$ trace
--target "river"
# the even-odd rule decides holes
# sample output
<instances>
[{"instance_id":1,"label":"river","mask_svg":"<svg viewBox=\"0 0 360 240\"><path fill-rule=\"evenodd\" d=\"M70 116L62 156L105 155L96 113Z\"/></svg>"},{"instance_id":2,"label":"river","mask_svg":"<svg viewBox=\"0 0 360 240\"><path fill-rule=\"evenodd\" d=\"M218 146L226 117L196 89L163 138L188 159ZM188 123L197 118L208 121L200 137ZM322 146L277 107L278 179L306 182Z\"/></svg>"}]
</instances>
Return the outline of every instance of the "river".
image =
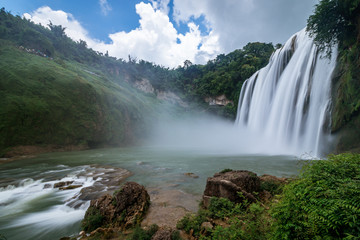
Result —
<instances>
[{"instance_id":1,"label":"river","mask_svg":"<svg viewBox=\"0 0 360 240\"><path fill-rule=\"evenodd\" d=\"M84 151L42 154L34 158L13 161L0 164L0 233L9 240L38 239L56 239L78 233L80 229L80 223L89 204L86 198L79 198L82 188L99 184L114 175L107 175L103 173L112 169L122 168L130 171L134 174L125 180L130 181L135 181L148 187L180 190L198 196L202 194L206 183L206 179L215 173L227 168L239 170L244 169L252 171L259 175L266 174L287 177L297 175L300 167L298 159L292 156L263 155L217 154L194 150L189 151L166 150L159 148L138 147L134 148L124 148L102 149ZM69 190L61 190L54 188L54 184L63 181L71 181L83 187ZM184 175L191 172L199 178L194 178ZM104 185L99 191L107 190Z\"/></svg>"}]
</instances>

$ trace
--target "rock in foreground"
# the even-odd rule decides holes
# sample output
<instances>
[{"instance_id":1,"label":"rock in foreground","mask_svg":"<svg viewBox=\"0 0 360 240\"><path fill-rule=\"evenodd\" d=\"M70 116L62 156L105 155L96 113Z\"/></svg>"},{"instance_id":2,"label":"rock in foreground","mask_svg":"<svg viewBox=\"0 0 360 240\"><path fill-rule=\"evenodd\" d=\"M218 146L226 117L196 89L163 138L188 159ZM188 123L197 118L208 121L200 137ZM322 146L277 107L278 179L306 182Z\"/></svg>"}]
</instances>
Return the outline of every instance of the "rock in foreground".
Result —
<instances>
[{"instance_id":1,"label":"rock in foreground","mask_svg":"<svg viewBox=\"0 0 360 240\"><path fill-rule=\"evenodd\" d=\"M212 177L208 178L206 186L203 197L203 202L205 207L209 206L209 201L211 197L226 198L233 202L240 203L245 199L250 202L256 202L256 199L253 194L260 191L260 180L258 176L254 173L249 171L241 170L236 171L229 171L217 173Z\"/></svg>"},{"instance_id":2,"label":"rock in foreground","mask_svg":"<svg viewBox=\"0 0 360 240\"><path fill-rule=\"evenodd\" d=\"M82 225L83 229L88 232L96 229L100 227L112 227L122 229L126 229L139 224L145 215L150 203L150 199L149 195L144 187L134 182L127 182L120 190L115 192L113 196L107 194L95 200L91 200L90 206L86 212Z\"/></svg>"}]
</instances>

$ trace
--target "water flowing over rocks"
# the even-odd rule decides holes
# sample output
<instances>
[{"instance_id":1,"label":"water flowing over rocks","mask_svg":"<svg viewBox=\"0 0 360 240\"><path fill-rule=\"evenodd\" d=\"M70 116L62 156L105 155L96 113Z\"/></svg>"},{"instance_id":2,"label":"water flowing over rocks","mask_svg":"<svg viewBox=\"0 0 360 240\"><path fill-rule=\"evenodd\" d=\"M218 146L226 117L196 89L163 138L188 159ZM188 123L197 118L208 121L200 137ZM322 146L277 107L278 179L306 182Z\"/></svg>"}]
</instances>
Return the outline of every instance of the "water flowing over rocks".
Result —
<instances>
[{"instance_id":1,"label":"water flowing over rocks","mask_svg":"<svg viewBox=\"0 0 360 240\"><path fill-rule=\"evenodd\" d=\"M93 177L96 182L92 186L86 187L82 189L78 198L79 199L84 201L91 200L98 198L104 194L112 194L124 180L132 175L132 173L125 169L113 167L105 166L92 165L91 171L87 173L86 171L83 176Z\"/></svg>"}]
</instances>

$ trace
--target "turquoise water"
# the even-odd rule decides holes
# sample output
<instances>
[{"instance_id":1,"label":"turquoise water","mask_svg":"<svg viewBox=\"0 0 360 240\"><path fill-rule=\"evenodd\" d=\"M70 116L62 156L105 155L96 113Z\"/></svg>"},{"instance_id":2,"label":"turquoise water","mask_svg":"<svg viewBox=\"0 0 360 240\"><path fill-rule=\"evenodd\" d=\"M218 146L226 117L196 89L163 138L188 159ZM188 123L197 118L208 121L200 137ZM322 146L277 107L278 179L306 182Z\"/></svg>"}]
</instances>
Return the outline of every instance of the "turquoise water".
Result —
<instances>
[{"instance_id":1,"label":"turquoise water","mask_svg":"<svg viewBox=\"0 0 360 240\"><path fill-rule=\"evenodd\" d=\"M253 171L259 175L268 174L284 177L297 175L300 167L299 160L293 156L243 155L214 154L194 150L188 151L165 150L160 148L138 147L136 148L125 148L103 149L76 152L54 153L44 154L32 159L24 159L6 163L0 165L0 233L9 239L56 239L78 233L80 229L80 222L90 202L78 199L81 189L62 191L52 188L53 184L60 181L67 181L71 180L84 186L90 186L96 184L97 180L92 177L95 170L102 166L119 167L130 171L134 174L126 180L135 181L148 187L152 187L181 190L196 195L201 195L204 189L207 177L226 168L237 170L243 169ZM194 173L199 178L190 178L183 173Z\"/></svg>"}]
</instances>

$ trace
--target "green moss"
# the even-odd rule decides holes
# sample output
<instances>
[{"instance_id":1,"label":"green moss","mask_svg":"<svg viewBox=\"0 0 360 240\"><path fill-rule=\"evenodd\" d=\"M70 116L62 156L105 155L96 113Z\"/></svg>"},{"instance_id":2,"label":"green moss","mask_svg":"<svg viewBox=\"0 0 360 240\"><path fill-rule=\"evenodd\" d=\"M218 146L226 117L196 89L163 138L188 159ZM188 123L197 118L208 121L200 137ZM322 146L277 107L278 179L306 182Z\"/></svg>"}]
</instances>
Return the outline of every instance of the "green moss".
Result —
<instances>
[{"instance_id":1,"label":"green moss","mask_svg":"<svg viewBox=\"0 0 360 240\"><path fill-rule=\"evenodd\" d=\"M101 214L99 210L95 208L91 207L89 207L81 224L82 229L86 232L90 232L97 229L97 228L102 226L104 218Z\"/></svg>"},{"instance_id":2,"label":"green moss","mask_svg":"<svg viewBox=\"0 0 360 240\"><path fill-rule=\"evenodd\" d=\"M219 173L224 173L234 171L231 169L226 168L228 169L224 169Z\"/></svg>"}]
</instances>

